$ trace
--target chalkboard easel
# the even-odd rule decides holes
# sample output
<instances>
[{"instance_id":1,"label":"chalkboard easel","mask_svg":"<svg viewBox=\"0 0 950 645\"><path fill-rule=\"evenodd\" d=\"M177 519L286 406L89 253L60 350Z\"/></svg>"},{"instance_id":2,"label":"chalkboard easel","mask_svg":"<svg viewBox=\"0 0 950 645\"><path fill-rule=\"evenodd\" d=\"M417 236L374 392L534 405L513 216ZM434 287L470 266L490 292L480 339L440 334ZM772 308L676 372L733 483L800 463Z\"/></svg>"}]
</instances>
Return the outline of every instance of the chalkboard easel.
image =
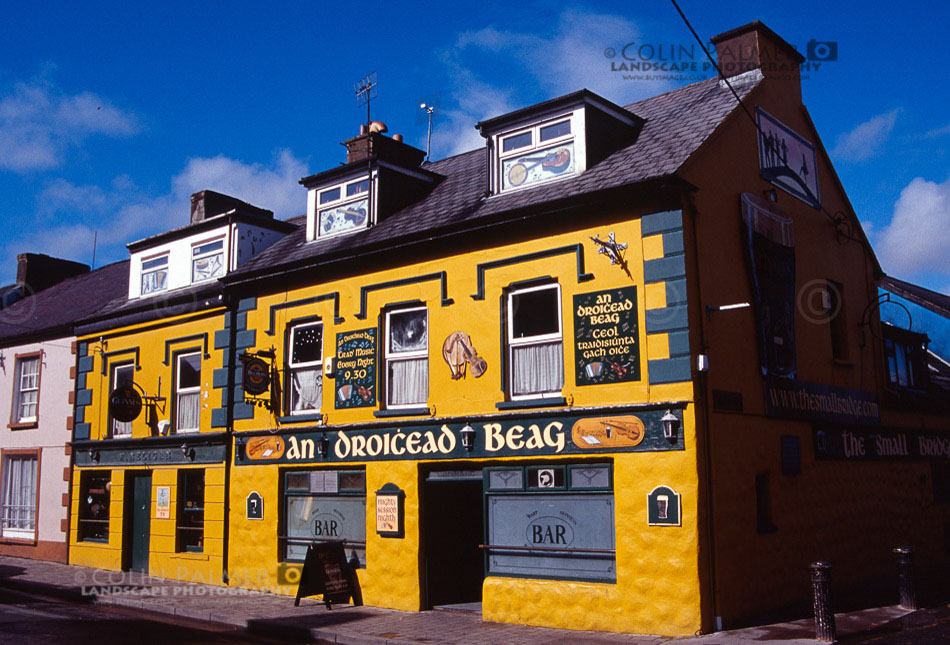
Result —
<instances>
[{"instance_id":1,"label":"chalkboard easel","mask_svg":"<svg viewBox=\"0 0 950 645\"><path fill-rule=\"evenodd\" d=\"M350 566L346 559L343 541L331 541L319 543L311 543L308 547L294 605L298 606L302 597L321 595L328 610L332 608L332 603L346 603L353 599L355 604L360 604L355 572Z\"/></svg>"}]
</instances>

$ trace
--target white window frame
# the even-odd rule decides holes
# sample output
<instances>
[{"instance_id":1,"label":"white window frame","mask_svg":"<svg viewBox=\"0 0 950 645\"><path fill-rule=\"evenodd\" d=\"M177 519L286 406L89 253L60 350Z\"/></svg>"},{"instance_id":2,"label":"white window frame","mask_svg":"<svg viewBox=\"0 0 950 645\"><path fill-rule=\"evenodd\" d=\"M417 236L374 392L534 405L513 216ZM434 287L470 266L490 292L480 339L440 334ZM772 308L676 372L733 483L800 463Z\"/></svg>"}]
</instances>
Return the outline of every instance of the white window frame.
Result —
<instances>
[{"instance_id":1,"label":"white window frame","mask_svg":"<svg viewBox=\"0 0 950 645\"><path fill-rule=\"evenodd\" d=\"M9 454L4 454L0 463L0 469L2 476L0 483L0 536L9 539L35 540L37 533L38 510L37 506L40 462L38 452L18 452ZM17 509L26 509L29 522L30 509L32 512L32 528L27 529L6 527L8 511L8 506L5 501L10 493L11 486L15 491L22 491L23 487L22 479L18 482L12 482L11 479L13 470L10 463L15 460L19 460L24 462L31 461L35 463L32 469L33 475L32 496L27 500L30 504L24 505L15 505ZM21 465L19 474L22 478L23 469Z\"/></svg>"},{"instance_id":2,"label":"white window frame","mask_svg":"<svg viewBox=\"0 0 950 645\"><path fill-rule=\"evenodd\" d=\"M287 387L287 411L290 416L319 414L323 407L323 366L325 351L325 328L321 320L302 322L292 325L288 336L287 361L288 374L286 379ZM292 377L297 370L310 370L315 369L321 381L321 397L320 406L314 409L294 410L294 399ZM293 351L295 336L298 331L315 326L322 328L321 339L320 356L318 360L297 362L293 362Z\"/></svg>"},{"instance_id":3,"label":"white window frame","mask_svg":"<svg viewBox=\"0 0 950 645\"><path fill-rule=\"evenodd\" d=\"M556 398L561 397L564 384L563 361L564 344L563 333L563 320L561 288L559 283L548 283L537 286L511 289L508 293L506 298L507 316L506 342L508 389L510 400L527 400L543 398ZM562 347L562 362L561 389L537 393L513 394L514 370L514 348L527 346L548 344L559 340ZM514 338L514 313L513 298L527 293L553 289L556 293L558 332L519 338Z\"/></svg>"},{"instance_id":4,"label":"white window frame","mask_svg":"<svg viewBox=\"0 0 950 645\"><path fill-rule=\"evenodd\" d=\"M373 213L374 207L371 195L373 188L374 176L364 175L315 190L315 200L314 239L327 238L350 233L368 228L372 225L374 220ZM321 212L356 202L367 199L367 220L364 227L355 227L339 231L323 234L321 227ZM352 195L347 194L350 187L365 182L367 182L366 190ZM321 203L322 196L334 190L340 190L340 195L336 198Z\"/></svg>"},{"instance_id":5,"label":"white window frame","mask_svg":"<svg viewBox=\"0 0 950 645\"><path fill-rule=\"evenodd\" d=\"M132 438L132 422L119 422L110 416L110 429L112 438ZM110 393L115 390L118 385L119 375L120 370L131 370L134 377L135 365L132 363L123 363L112 366L112 371L111 388ZM120 433L116 431L120 425L129 431Z\"/></svg>"},{"instance_id":6,"label":"white window frame","mask_svg":"<svg viewBox=\"0 0 950 645\"><path fill-rule=\"evenodd\" d=\"M13 424L32 424L38 422L40 391L40 384L42 365L42 353L17 356L15 362L13 407L11 420ZM34 406L34 413L31 417L23 415L22 411L24 394L35 393L36 399L30 404ZM24 365L35 363L36 367L35 373L24 374ZM35 384L24 387L24 379L35 378Z\"/></svg>"},{"instance_id":7,"label":"white window frame","mask_svg":"<svg viewBox=\"0 0 950 645\"><path fill-rule=\"evenodd\" d=\"M176 355L175 359L176 363L175 380L174 382L175 388L174 394L175 398L175 434L184 434L200 432L201 401L201 379L200 375L201 371L202 356L200 351L193 352L183 352ZM198 394L198 425L193 428L180 428L178 422L180 418L181 400L181 396L191 394ZM199 385L185 388L180 387L180 380L182 372L181 367L182 360L192 356L199 356Z\"/></svg>"},{"instance_id":8,"label":"white window frame","mask_svg":"<svg viewBox=\"0 0 950 645\"><path fill-rule=\"evenodd\" d=\"M140 296L146 296L162 292L168 290L169 278L169 253L165 252L149 257L143 257L140 262ZM161 272L163 270L165 274L164 287L145 292L146 276ZM147 269L145 267L146 263L164 259L164 264Z\"/></svg>"},{"instance_id":9,"label":"white window frame","mask_svg":"<svg viewBox=\"0 0 950 645\"><path fill-rule=\"evenodd\" d=\"M519 190L529 189L537 186L575 176L585 169L580 162L585 153L581 134L583 129L582 109L560 114L529 125L513 129L495 135L494 175L496 186L495 194L507 193ZM503 175L504 160L514 157L521 156L532 151L542 151L574 141L574 172L519 186L506 187ZM568 121L572 127L570 133L540 142L540 129L563 122ZM532 143L504 153L504 142L508 139L528 132L532 133Z\"/></svg>"},{"instance_id":10,"label":"white window frame","mask_svg":"<svg viewBox=\"0 0 950 645\"><path fill-rule=\"evenodd\" d=\"M427 400L417 402L401 404L394 404L389 401L392 394L392 388L388 386L389 374L389 368L391 363L425 358L427 362L426 371L428 382L429 376L428 366L429 350L429 322L427 306L417 306L390 310L386 312L385 321L385 346L384 353L386 388L386 409L412 409L427 406ZM390 319L392 315L408 313L414 311L426 311L426 349L400 352L391 349ZM427 381L426 394L428 400L429 389Z\"/></svg>"},{"instance_id":11,"label":"white window frame","mask_svg":"<svg viewBox=\"0 0 950 645\"><path fill-rule=\"evenodd\" d=\"M216 279L224 275L227 271L227 267L225 267L225 237L224 235L191 244L191 282L194 283L204 282ZM195 274L196 263L201 260L213 257L216 255L221 255L221 267L218 274L206 278L196 279ZM201 247L216 243L220 243L220 248L214 250L197 253Z\"/></svg>"}]
</instances>

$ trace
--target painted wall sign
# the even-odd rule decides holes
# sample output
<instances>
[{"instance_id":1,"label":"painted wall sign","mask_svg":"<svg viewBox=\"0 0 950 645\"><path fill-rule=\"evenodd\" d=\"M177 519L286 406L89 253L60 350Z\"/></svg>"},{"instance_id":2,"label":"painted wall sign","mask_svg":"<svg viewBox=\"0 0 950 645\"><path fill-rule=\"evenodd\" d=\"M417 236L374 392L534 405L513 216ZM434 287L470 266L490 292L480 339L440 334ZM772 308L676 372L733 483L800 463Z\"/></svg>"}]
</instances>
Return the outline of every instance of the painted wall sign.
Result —
<instances>
[{"instance_id":1,"label":"painted wall sign","mask_svg":"<svg viewBox=\"0 0 950 645\"><path fill-rule=\"evenodd\" d=\"M857 424L876 424L881 421L877 394L796 380L768 377L764 380L766 416L814 421Z\"/></svg>"},{"instance_id":2,"label":"painted wall sign","mask_svg":"<svg viewBox=\"0 0 950 645\"><path fill-rule=\"evenodd\" d=\"M225 457L225 447L223 437L213 441L190 444L186 455L181 451L182 437L152 438L145 441L149 444L159 440L163 445L143 445L137 447L128 445L132 440L120 439L115 442L91 441L73 443L76 466L81 467L112 466L147 466L163 464L198 464L221 463Z\"/></svg>"},{"instance_id":3,"label":"painted wall sign","mask_svg":"<svg viewBox=\"0 0 950 645\"><path fill-rule=\"evenodd\" d=\"M376 491L376 530L379 535L385 537L404 537L404 503L405 493L393 483L387 483L380 490Z\"/></svg>"},{"instance_id":4,"label":"painted wall sign","mask_svg":"<svg viewBox=\"0 0 950 645\"><path fill-rule=\"evenodd\" d=\"M640 354L636 286L575 295L573 299L574 309L576 386L640 380Z\"/></svg>"},{"instance_id":5,"label":"painted wall sign","mask_svg":"<svg viewBox=\"0 0 950 645\"><path fill-rule=\"evenodd\" d=\"M665 486L657 486L647 495L648 519L648 525L655 526L681 526L682 522L680 495L670 488Z\"/></svg>"},{"instance_id":6,"label":"painted wall sign","mask_svg":"<svg viewBox=\"0 0 950 645\"><path fill-rule=\"evenodd\" d=\"M142 406L142 398L138 391L132 386L122 386L113 390L109 397L108 406L110 416L116 421L124 423L130 422L136 419L141 412Z\"/></svg>"},{"instance_id":7,"label":"painted wall sign","mask_svg":"<svg viewBox=\"0 0 950 645\"><path fill-rule=\"evenodd\" d=\"M758 332L760 365L762 373L792 378L796 377L795 325L796 306L794 241L792 220L771 210L770 204L757 195L743 193L741 197L746 263L751 283Z\"/></svg>"},{"instance_id":8,"label":"painted wall sign","mask_svg":"<svg viewBox=\"0 0 950 645\"><path fill-rule=\"evenodd\" d=\"M170 486L158 486L156 489L156 519L168 519L170 516Z\"/></svg>"},{"instance_id":9,"label":"painted wall sign","mask_svg":"<svg viewBox=\"0 0 950 645\"><path fill-rule=\"evenodd\" d=\"M253 491L246 497L246 519L251 520L263 520L263 498L258 492Z\"/></svg>"},{"instance_id":10,"label":"painted wall sign","mask_svg":"<svg viewBox=\"0 0 950 645\"><path fill-rule=\"evenodd\" d=\"M757 120L760 131L758 146L761 177L817 209L820 203L816 163L815 146L760 108L756 108Z\"/></svg>"},{"instance_id":11,"label":"painted wall sign","mask_svg":"<svg viewBox=\"0 0 950 645\"><path fill-rule=\"evenodd\" d=\"M893 461L935 461L950 462L950 437L944 432L934 431L881 428L870 429L828 426L823 425L815 427L815 459L832 460L857 461L888 460Z\"/></svg>"},{"instance_id":12,"label":"painted wall sign","mask_svg":"<svg viewBox=\"0 0 950 645\"><path fill-rule=\"evenodd\" d=\"M449 366L452 373L452 379L456 380L465 376L467 364L471 366L472 375L476 378L481 377L487 369L487 363L484 358L479 357L468 334L460 331L454 331L444 341L442 350L444 359Z\"/></svg>"},{"instance_id":13,"label":"painted wall sign","mask_svg":"<svg viewBox=\"0 0 950 645\"><path fill-rule=\"evenodd\" d=\"M336 363L337 367L335 405L337 409L361 407L372 407L376 405L376 395L375 391L377 351L376 342L376 328L337 333Z\"/></svg>"},{"instance_id":14,"label":"painted wall sign","mask_svg":"<svg viewBox=\"0 0 950 645\"><path fill-rule=\"evenodd\" d=\"M342 431L329 428L313 431L266 436L269 444L280 438L285 447L282 451L275 450L267 457L249 447L265 436L235 439L245 450L237 450L235 464L334 462L421 459L454 459L640 451L684 450L683 441L672 444L663 437L661 418L666 410L649 410L630 414L618 414L605 417L558 416L518 419L506 418L470 424L476 433L474 449L468 450L462 445L460 433L466 422L397 427L371 428ZM330 443L326 458L321 458L315 446L325 432Z\"/></svg>"}]
</instances>

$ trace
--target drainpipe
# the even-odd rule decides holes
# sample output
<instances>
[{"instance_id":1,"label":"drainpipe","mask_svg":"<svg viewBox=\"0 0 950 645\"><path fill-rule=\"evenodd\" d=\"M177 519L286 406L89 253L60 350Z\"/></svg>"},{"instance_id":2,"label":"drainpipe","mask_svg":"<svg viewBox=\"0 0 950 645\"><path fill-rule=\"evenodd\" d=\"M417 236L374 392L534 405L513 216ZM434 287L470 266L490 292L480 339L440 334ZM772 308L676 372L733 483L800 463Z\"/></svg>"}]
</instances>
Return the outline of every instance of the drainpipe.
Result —
<instances>
[{"instance_id":1,"label":"drainpipe","mask_svg":"<svg viewBox=\"0 0 950 645\"><path fill-rule=\"evenodd\" d=\"M709 590L711 598L715 632L722 629L719 610L715 548L715 526L712 465L710 404L711 396L708 372L697 372L697 387L694 391L694 406L701 409L701 414L695 415L702 418L702 427L705 435L703 439L705 468L703 473L705 480L706 495L705 495L708 531L707 536ZM697 223L697 213L690 194L684 193L685 210L689 213L691 220L692 255L693 259L691 268L696 280L696 297L697 305L694 309L697 319L701 346L697 353L708 354L709 349L705 326L705 307L702 301L701 272L700 268Z\"/></svg>"}]
</instances>

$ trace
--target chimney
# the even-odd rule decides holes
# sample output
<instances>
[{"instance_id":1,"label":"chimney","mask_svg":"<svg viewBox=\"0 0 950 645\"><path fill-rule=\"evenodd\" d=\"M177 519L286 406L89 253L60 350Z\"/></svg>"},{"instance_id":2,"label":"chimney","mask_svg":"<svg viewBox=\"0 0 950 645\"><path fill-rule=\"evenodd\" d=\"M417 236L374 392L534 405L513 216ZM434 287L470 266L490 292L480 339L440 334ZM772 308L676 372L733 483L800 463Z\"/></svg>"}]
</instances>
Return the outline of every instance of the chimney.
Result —
<instances>
[{"instance_id":1,"label":"chimney","mask_svg":"<svg viewBox=\"0 0 950 645\"><path fill-rule=\"evenodd\" d=\"M766 78L785 81L790 90L796 93L800 103L800 64L806 60L795 48L760 21L756 21L715 36L710 41L716 46L717 62L724 77L730 78L758 68Z\"/></svg>"},{"instance_id":2,"label":"chimney","mask_svg":"<svg viewBox=\"0 0 950 645\"><path fill-rule=\"evenodd\" d=\"M425 152L403 142L401 135L395 135L391 138L387 137L382 133L385 129L372 128L372 123L367 132L366 126L361 126L359 135L344 142L347 149L347 164L372 159L386 162L405 168L412 168L419 167L425 159Z\"/></svg>"},{"instance_id":3,"label":"chimney","mask_svg":"<svg viewBox=\"0 0 950 645\"><path fill-rule=\"evenodd\" d=\"M190 222L193 224L233 210L246 214L269 219L273 219L273 212L259 208L236 198L210 190L204 190L191 195Z\"/></svg>"},{"instance_id":4,"label":"chimney","mask_svg":"<svg viewBox=\"0 0 950 645\"><path fill-rule=\"evenodd\" d=\"M17 255L17 284L24 284L35 293L59 283L68 278L88 272L91 268L84 264L40 254L26 253Z\"/></svg>"}]
</instances>

